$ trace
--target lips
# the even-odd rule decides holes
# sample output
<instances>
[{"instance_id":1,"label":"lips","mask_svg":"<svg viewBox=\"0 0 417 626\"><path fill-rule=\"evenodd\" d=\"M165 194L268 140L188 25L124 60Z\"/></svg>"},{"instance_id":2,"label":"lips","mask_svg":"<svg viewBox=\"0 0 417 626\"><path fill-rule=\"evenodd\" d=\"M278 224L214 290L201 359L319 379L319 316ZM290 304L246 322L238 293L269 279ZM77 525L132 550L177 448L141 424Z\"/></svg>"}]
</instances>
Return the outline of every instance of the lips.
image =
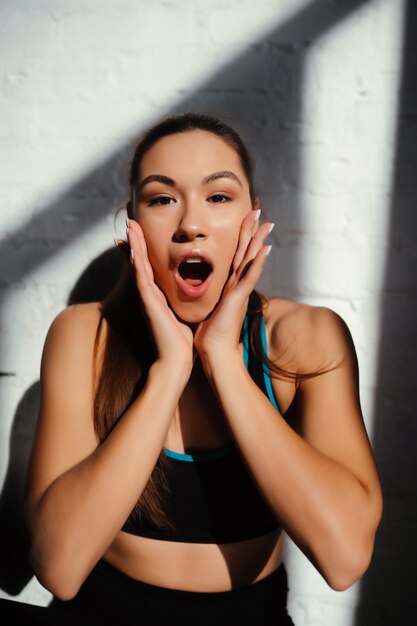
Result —
<instances>
[{"instance_id":1,"label":"lips","mask_svg":"<svg viewBox=\"0 0 417 626\"><path fill-rule=\"evenodd\" d=\"M214 266L213 262L209 256L200 250L194 250L184 251L176 257L173 258L170 267L174 272L175 280L180 291L185 295L192 298L199 297L205 294L210 284Z\"/></svg>"}]
</instances>

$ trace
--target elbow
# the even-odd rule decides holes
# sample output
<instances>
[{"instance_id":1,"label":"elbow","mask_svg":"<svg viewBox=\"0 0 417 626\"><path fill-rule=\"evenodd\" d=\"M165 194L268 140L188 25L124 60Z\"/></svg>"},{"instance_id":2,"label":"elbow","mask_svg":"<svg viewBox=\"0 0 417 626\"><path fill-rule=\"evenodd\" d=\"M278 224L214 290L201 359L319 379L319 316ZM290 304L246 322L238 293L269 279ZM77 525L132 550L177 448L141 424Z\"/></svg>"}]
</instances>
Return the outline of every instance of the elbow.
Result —
<instances>
[{"instance_id":1,"label":"elbow","mask_svg":"<svg viewBox=\"0 0 417 626\"><path fill-rule=\"evenodd\" d=\"M51 534L45 533L44 525L36 515L35 506L25 502L24 517L30 540L30 553L29 558L35 575L40 584L55 597L62 601L74 599L91 568L87 562L88 555L81 550L75 550L73 542L65 539L63 533L59 533L58 541L51 538Z\"/></svg>"},{"instance_id":2,"label":"elbow","mask_svg":"<svg viewBox=\"0 0 417 626\"><path fill-rule=\"evenodd\" d=\"M367 523L361 534L356 534L356 537L344 538L343 545L349 549L339 553L337 561L332 561L332 566L330 566L325 577L326 581L333 590L338 591L345 591L362 578L370 566L373 554L376 534L382 515L382 499L378 499L367 519Z\"/></svg>"},{"instance_id":3,"label":"elbow","mask_svg":"<svg viewBox=\"0 0 417 626\"><path fill-rule=\"evenodd\" d=\"M341 564L336 568L335 568L325 577L326 581L330 588L336 591L345 591L358 582L368 568L370 560L367 562L359 562L358 564L346 563Z\"/></svg>"},{"instance_id":4,"label":"elbow","mask_svg":"<svg viewBox=\"0 0 417 626\"><path fill-rule=\"evenodd\" d=\"M73 560L68 561L61 559L38 555L34 557L32 549L31 559L35 575L40 584L56 598L64 601L73 599L77 594L82 584L84 579L74 569L74 565Z\"/></svg>"},{"instance_id":5,"label":"elbow","mask_svg":"<svg viewBox=\"0 0 417 626\"><path fill-rule=\"evenodd\" d=\"M67 601L72 599L77 595L80 585L75 585L66 577L61 577L55 572L35 571L36 577L41 585L47 590L56 598L63 601Z\"/></svg>"},{"instance_id":6,"label":"elbow","mask_svg":"<svg viewBox=\"0 0 417 626\"><path fill-rule=\"evenodd\" d=\"M63 542L59 544L43 540L37 534L33 533L31 538L30 561L36 577L40 584L54 596L60 600L71 600L76 596L80 588L87 576L89 571L86 561L75 557L73 547Z\"/></svg>"},{"instance_id":7,"label":"elbow","mask_svg":"<svg viewBox=\"0 0 417 626\"><path fill-rule=\"evenodd\" d=\"M328 585L335 591L344 591L348 589L361 579L367 570L370 564L372 555L372 551L368 552L355 559L351 556L332 569L325 578Z\"/></svg>"}]
</instances>

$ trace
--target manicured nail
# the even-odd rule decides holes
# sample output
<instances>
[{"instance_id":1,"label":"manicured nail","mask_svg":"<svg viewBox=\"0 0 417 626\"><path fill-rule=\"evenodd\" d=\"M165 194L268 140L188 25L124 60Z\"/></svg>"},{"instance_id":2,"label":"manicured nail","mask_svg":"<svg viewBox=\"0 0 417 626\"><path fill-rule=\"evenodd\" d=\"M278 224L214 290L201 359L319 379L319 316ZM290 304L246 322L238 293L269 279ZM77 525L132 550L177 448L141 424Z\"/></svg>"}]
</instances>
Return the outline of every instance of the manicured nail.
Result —
<instances>
[{"instance_id":1,"label":"manicured nail","mask_svg":"<svg viewBox=\"0 0 417 626\"><path fill-rule=\"evenodd\" d=\"M260 215L261 213L261 209L257 209L256 211L254 220L256 221L259 220Z\"/></svg>"},{"instance_id":2,"label":"manicured nail","mask_svg":"<svg viewBox=\"0 0 417 626\"><path fill-rule=\"evenodd\" d=\"M130 250L130 255L132 262L134 259L134 253L132 247Z\"/></svg>"},{"instance_id":3,"label":"manicured nail","mask_svg":"<svg viewBox=\"0 0 417 626\"><path fill-rule=\"evenodd\" d=\"M129 220L127 217L125 220L126 224L126 228L129 228Z\"/></svg>"},{"instance_id":4,"label":"manicured nail","mask_svg":"<svg viewBox=\"0 0 417 626\"><path fill-rule=\"evenodd\" d=\"M267 235L269 235L272 231L275 225L275 223L271 223L269 228L268 231Z\"/></svg>"},{"instance_id":5,"label":"manicured nail","mask_svg":"<svg viewBox=\"0 0 417 626\"><path fill-rule=\"evenodd\" d=\"M272 245L268 245L270 246L267 246L266 252L266 256L268 256L269 255L271 251Z\"/></svg>"}]
</instances>

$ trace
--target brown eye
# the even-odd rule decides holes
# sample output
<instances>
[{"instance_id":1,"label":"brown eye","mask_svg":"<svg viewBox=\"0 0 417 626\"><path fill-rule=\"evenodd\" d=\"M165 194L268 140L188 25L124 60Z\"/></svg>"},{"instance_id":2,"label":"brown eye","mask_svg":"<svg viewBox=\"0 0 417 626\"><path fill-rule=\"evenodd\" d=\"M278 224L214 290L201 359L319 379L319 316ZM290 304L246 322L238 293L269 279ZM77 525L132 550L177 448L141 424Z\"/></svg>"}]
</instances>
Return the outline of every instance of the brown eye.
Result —
<instances>
[{"instance_id":1,"label":"brown eye","mask_svg":"<svg viewBox=\"0 0 417 626\"><path fill-rule=\"evenodd\" d=\"M170 200L174 202L173 198L166 196L161 196L159 197L150 199L149 201L149 205L165 205L170 204Z\"/></svg>"},{"instance_id":2,"label":"brown eye","mask_svg":"<svg viewBox=\"0 0 417 626\"><path fill-rule=\"evenodd\" d=\"M215 194L209 198L209 199L215 203L222 203L227 201L231 199L227 196L223 194Z\"/></svg>"}]
</instances>

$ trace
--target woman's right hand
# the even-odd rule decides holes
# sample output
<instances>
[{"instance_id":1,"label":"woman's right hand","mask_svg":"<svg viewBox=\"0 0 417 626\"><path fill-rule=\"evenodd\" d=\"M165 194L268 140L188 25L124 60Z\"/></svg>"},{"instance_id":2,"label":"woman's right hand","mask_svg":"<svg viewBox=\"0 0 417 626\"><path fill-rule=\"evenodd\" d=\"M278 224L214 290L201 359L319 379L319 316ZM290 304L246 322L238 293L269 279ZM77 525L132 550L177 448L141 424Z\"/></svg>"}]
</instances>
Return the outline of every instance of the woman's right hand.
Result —
<instances>
[{"instance_id":1,"label":"woman's right hand","mask_svg":"<svg viewBox=\"0 0 417 626\"><path fill-rule=\"evenodd\" d=\"M146 244L142 228L134 219L126 220L128 242L130 246L131 254L130 261L143 307L156 347L159 361L169 362L177 367L182 365L191 372L194 360L193 335L192 330L185 324L180 322L169 307L165 296L154 280L153 270L148 257Z\"/></svg>"}]
</instances>

